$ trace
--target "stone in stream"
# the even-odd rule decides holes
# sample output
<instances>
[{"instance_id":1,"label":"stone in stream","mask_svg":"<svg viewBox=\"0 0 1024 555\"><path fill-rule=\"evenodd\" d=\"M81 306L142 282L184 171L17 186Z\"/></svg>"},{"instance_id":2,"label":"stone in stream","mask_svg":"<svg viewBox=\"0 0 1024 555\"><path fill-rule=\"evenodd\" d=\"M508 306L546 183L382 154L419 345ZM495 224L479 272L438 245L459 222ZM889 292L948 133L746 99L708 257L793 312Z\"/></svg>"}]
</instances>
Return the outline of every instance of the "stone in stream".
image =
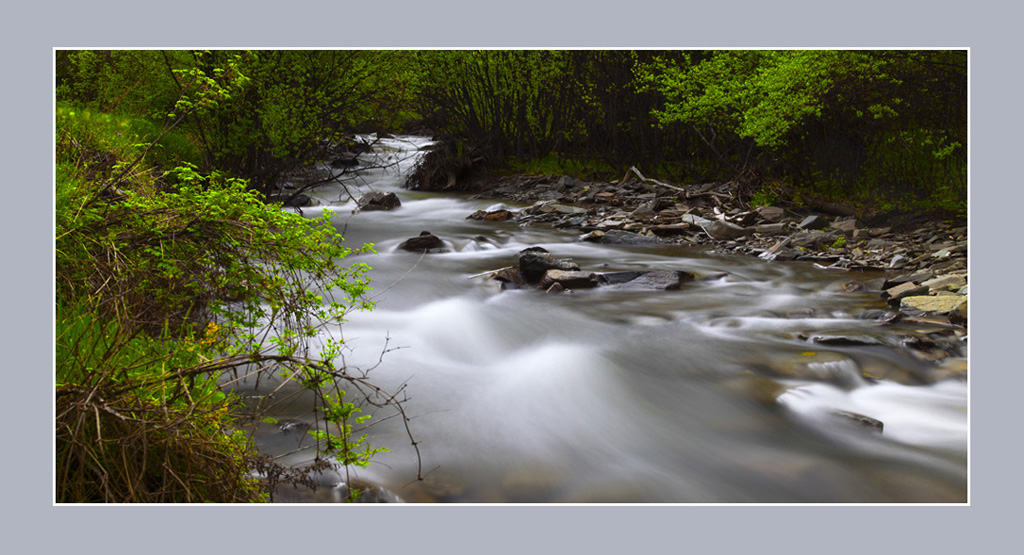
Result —
<instances>
[{"instance_id":1,"label":"stone in stream","mask_svg":"<svg viewBox=\"0 0 1024 555\"><path fill-rule=\"evenodd\" d=\"M358 206L361 211L388 211L401 206L401 201L395 193L391 192L385 193L379 191L375 191L363 195L358 201Z\"/></svg>"},{"instance_id":2,"label":"stone in stream","mask_svg":"<svg viewBox=\"0 0 1024 555\"><path fill-rule=\"evenodd\" d=\"M427 231L422 231L419 237L410 238L398 245L397 249L413 252L420 252L430 254L451 252L443 240Z\"/></svg>"},{"instance_id":3,"label":"stone in stream","mask_svg":"<svg viewBox=\"0 0 1024 555\"><path fill-rule=\"evenodd\" d=\"M531 247L520 252L517 260L518 273L527 284L538 284L548 270L579 271L580 267L576 264L567 260L556 258L543 248L539 247Z\"/></svg>"},{"instance_id":4,"label":"stone in stream","mask_svg":"<svg viewBox=\"0 0 1024 555\"><path fill-rule=\"evenodd\" d=\"M829 414L843 422L854 424L860 427L863 427L875 432L882 433L884 426L882 422L874 418L861 414L849 411L839 410L832 410Z\"/></svg>"},{"instance_id":5,"label":"stone in stream","mask_svg":"<svg viewBox=\"0 0 1024 555\"><path fill-rule=\"evenodd\" d=\"M689 272L673 270L655 270L641 273L636 277L623 281L617 281L620 276L631 272L622 273L602 274L601 277L609 284L612 280L616 280L614 287L625 290L678 290L683 283L695 280L696 276Z\"/></svg>"},{"instance_id":6,"label":"stone in stream","mask_svg":"<svg viewBox=\"0 0 1024 555\"><path fill-rule=\"evenodd\" d=\"M771 375L786 378L829 382L837 385L855 387L859 385L857 381L860 375L860 368L851 358L841 353L830 351L806 351L799 353L790 353L770 356L760 366Z\"/></svg>"},{"instance_id":7,"label":"stone in stream","mask_svg":"<svg viewBox=\"0 0 1024 555\"><path fill-rule=\"evenodd\" d=\"M540 282L539 287L550 292L560 292L560 290L553 291L549 290L556 285L560 286L561 290L568 289L580 289L597 287L599 284L598 275L592 272L580 271L569 271L563 270L552 269L547 270Z\"/></svg>"},{"instance_id":8,"label":"stone in stream","mask_svg":"<svg viewBox=\"0 0 1024 555\"><path fill-rule=\"evenodd\" d=\"M478 210L471 214L467 219L486 221L505 221L513 218L514 214L510 211L506 209L501 209L493 211Z\"/></svg>"}]
</instances>

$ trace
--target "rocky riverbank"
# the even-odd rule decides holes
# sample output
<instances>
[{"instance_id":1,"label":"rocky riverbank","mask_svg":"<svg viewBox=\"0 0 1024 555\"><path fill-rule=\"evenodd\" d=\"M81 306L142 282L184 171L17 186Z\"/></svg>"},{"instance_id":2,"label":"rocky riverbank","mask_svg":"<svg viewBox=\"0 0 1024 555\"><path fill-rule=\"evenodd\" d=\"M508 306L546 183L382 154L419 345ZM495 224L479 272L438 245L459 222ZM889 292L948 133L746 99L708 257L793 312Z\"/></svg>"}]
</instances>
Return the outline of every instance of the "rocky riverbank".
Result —
<instances>
[{"instance_id":1,"label":"rocky riverbank","mask_svg":"<svg viewBox=\"0 0 1024 555\"><path fill-rule=\"evenodd\" d=\"M928 216L895 216L860 219L838 205L827 211L789 205L749 207L736 198L728 184L675 186L647 179L635 173L618 182L586 182L567 176L506 176L488 182L477 196L528 207L516 209L500 204L468 216L473 219L516 222L521 225L579 229L581 241L643 245L671 243L691 244L716 251L756 256L766 260L807 262L850 275L847 290L877 291L894 310L893 318L927 318L966 330L968 317L967 222Z\"/></svg>"}]
</instances>

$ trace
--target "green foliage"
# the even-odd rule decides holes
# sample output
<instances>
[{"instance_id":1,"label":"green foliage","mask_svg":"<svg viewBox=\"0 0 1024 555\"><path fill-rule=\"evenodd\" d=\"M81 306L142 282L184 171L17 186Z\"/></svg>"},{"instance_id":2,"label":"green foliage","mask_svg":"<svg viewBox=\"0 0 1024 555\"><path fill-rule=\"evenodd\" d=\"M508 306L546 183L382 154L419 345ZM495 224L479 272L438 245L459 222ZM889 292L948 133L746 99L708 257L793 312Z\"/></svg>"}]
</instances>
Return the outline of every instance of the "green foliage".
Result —
<instances>
[{"instance_id":1,"label":"green foliage","mask_svg":"<svg viewBox=\"0 0 1024 555\"><path fill-rule=\"evenodd\" d=\"M373 251L371 245L349 249L329 221L330 213L311 221L262 202L243 180L217 172L204 174L188 163L160 173L141 161L152 147L138 142L131 119L64 107L58 112L56 205L57 359L58 500L65 501L264 501L261 487L248 476L257 459L248 440L235 429L234 402L218 385L219 377L243 368L250 372L271 372L302 383L329 406L342 383L362 384L366 377L349 375L338 363L342 342L327 335L352 310L370 309L368 265L344 262L350 256ZM365 465L379 450L366 447L346 419L364 422L366 418L336 409L323 417L342 434L323 432L320 456L345 455L337 463ZM193 98L214 98L218 93Z\"/></svg>"},{"instance_id":2,"label":"green foliage","mask_svg":"<svg viewBox=\"0 0 1024 555\"><path fill-rule=\"evenodd\" d=\"M966 51L795 51L729 51L704 53L682 61L660 59L638 66L639 81L644 89L659 91L665 104L652 112L663 127L684 125L696 132L721 161L740 171L752 167L763 173L790 175L795 182L817 192L861 199L887 199L920 207L939 205L954 207L966 202Z\"/></svg>"}]
</instances>

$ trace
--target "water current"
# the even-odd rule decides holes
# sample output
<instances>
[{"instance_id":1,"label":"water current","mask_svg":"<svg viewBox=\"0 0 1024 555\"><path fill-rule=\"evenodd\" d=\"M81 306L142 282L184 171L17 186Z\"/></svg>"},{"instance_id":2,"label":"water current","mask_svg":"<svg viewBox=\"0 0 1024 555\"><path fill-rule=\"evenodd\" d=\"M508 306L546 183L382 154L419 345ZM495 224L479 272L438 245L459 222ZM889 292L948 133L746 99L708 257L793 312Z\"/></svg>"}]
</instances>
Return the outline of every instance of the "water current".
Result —
<instances>
[{"instance_id":1,"label":"water current","mask_svg":"<svg viewBox=\"0 0 1024 555\"><path fill-rule=\"evenodd\" d=\"M350 246L373 243L378 253L358 257L370 266L375 309L352 314L339 331L348 345L344 363L355 368L374 368L369 377L385 388L407 387L409 424L418 443L425 480L417 482L417 457L399 419L376 413L366 431L371 445L389 447L366 468L354 469L349 476L377 487L379 501L467 503L966 503L968 468L968 386L961 380L922 383L909 378L935 365L894 344L829 346L808 340L819 334L882 338L893 331L863 314L887 308L876 293L840 291L850 275L797 262L771 262L695 246L618 246L579 242L579 232L465 219L469 214L494 203L465 196L417 193L401 186L426 138L400 137L381 141L375 155L397 164L312 193L322 205L302 210L310 218L328 208ZM478 274L511 265L519 250L536 245L592 271L675 269L718 278L694 281L675 291L580 290L564 296L533 290L500 291L498 283ZM312 422L313 414L301 398L278 412L283 428L265 425L256 436L261 449L272 454L292 453L304 434L288 433L289 424ZM354 197L371 190L396 192L403 204L393 211L353 213ZM426 255L396 250L398 243L427 230L450 243L452 252ZM279 502L334 501L341 498L333 484L345 475L324 475L317 493L280 492ZM281 458L296 465L313 457L307 449ZM881 421L882 431L849 417L850 413Z\"/></svg>"}]
</instances>

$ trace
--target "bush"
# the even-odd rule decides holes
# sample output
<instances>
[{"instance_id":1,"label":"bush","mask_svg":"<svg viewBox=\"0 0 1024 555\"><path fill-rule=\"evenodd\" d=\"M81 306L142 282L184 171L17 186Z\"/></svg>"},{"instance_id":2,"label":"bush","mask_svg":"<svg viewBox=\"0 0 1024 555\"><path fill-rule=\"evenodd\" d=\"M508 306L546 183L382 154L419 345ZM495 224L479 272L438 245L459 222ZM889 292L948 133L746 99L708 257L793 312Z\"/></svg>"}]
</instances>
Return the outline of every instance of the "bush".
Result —
<instances>
[{"instance_id":1,"label":"bush","mask_svg":"<svg viewBox=\"0 0 1024 555\"><path fill-rule=\"evenodd\" d=\"M69 109L58 113L56 207L56 374L57 500L61 502L232 502L265 500L272 483L259 486L251 474L256 471L287 478L289 473L270 467L236 426L243 406L218 386L218 378L235 371L274 373L311 389L323 410L314 436L319 444L317 466L333 457L342 466L366 464L380 449L370 448L351 426L366 420L345 397L344 388L355 387L366 403L402 409L395 396L372 386L364 375L352 375L336 364L343 342L326 334L326 326L340 324L349 310L370 309L365 263L343 264L345 257L372 251L372 244L349 250L325 216L311 221L263 202L243 181L215 173L204 176L188 163L159 174L141 159L153 149L126 133L113 130L133 128L130 122L104 114L78 114ZM259 421L261 406L244 417Z\"/></svg>"}]
</instances>

